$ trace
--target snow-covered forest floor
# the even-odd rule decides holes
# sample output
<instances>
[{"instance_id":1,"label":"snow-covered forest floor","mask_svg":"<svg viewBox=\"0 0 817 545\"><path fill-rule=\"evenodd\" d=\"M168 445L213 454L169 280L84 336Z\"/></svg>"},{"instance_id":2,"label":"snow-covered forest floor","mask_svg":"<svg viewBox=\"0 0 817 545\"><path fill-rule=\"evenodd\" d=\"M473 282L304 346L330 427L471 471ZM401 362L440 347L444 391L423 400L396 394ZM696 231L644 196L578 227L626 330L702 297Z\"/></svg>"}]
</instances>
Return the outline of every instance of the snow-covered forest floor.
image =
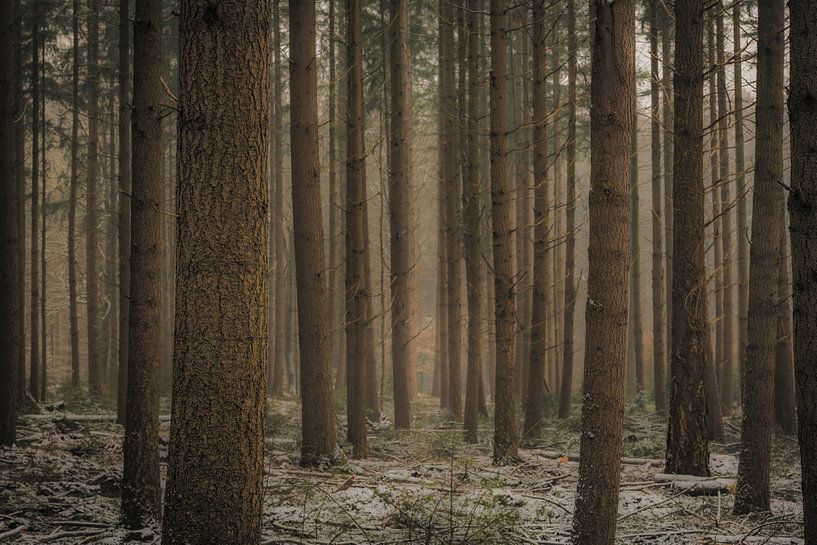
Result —
<instances>
[{"instance_id":1,"label":"snow-covered forest floor","mask_svg":"<svg viewBox=\"0 0 817 545\"><path fill-rule=\"evenodd\" d=\"M351 460L346 449L340 463L330 468L308 469L298 467L298 406L294 399L271 402L266 437L264 544L376 544L395 543L441 544L456 543L558 544L568 542L578 467L578 415L565 422L552 421L537 448L522 448L520 464L495 468L491 463L491 422L483 420L479 445L464 445L460 426L446 422L433 399L421 398L414 405L414 430L397 433L385 423L370 428L369 460ZM118 524L122 428L102 414L78 416L58 412L21 419L18 447L0 450L0 543L75 544L161 543L158 527L129 532ZM728 492L712 496L690 496L669 483L654 481L661 472L665 429L662 421L631 407L626 416L617 542L624 544L655 543L745 543L802 544L802 504L797 446L794 440L777 435L773 449L772 482L772 514L738 517L731 515L733 496ZM714 477L736 477L740 421L727 421L725 442L712 445L711 469ZM161 458L164 473L169 422L163 417ZM338 416L338 437L344 438L343 418Z\"/></svg>"}]
</instances>

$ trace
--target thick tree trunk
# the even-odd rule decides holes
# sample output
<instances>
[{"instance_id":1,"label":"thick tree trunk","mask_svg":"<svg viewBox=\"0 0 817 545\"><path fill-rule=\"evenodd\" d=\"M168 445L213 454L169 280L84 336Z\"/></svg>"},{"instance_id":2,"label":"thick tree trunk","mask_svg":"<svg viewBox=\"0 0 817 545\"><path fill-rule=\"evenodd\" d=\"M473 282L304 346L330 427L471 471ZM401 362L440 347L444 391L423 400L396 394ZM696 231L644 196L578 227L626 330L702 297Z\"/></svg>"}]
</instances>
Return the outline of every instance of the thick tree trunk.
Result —
<instances>
[{"instance_id":1,"label":"thick tree trunk","mask_svg":"<svg viewBox=\"0 0 817 545\"><path fill-rule=\"evenodd\" d=\"M673 336L672 340L670 404L666 457L666 472L693 475L709 475L709 454L706 417L706 395L705 378L709 355L707 328L706 277L704 254L703 132L702 125L704 70L703 29L703 0L676 0L675 5L674 149L673 158L673 203L677 212L673 228L672 289L672 302L671 316Z\"/></svg>"},{"instance_id":2,"label":"thick tree trunk","mask_svg":"<svg viewBox=\"0 0 817 545\"><path fill-rule=\"evenodd\" d=\"M565 255L563 347L563 355L558 414L561 419L567 418L570 412L573 378L574 348L574 321L577 286L575 275L575 249L576 229L575 225L576 195L576 107L577 47L575 0L568 0L567 10L568 38L568 124L566 196Z\"/></svg>"},{"instance_id":3,"label":"thick tree trunk","mask_svg":"<svg viewBox=\"0 0 817 545\"><path fill-rule=\"evenodd\" d=\"M817 65L813 62L817 54L817 4L808 0L791 0L789 4L791 26L789 35L791 52L790 80L788 108L791 134L792 179L788 202L792 251L794 324L795 381L797 398L798 430L802 476L804 532L807 545L817 544L817 403L817 338L817 258L817 216L813 213L817 208L817 111L814 107L814 98L817 94Z\"/></svg>"},{"instance_id":4,"label":"thick tree trunk","mask_svg":"<svg viewBox=\"0 0 817 545\"><path fill-rule=\"evenodd\" d=\"M526 382L525 413L523 436L527 441L540 438L544 425L544 397L547 390L546 376L548 315L551 309L550 300L550 279L548 263L548 234L551 228L548 198L548 161L547 60L547 43L546 7L543 0L533 2L532 11L533 30L532 39L532 95L534 128L533 133L533 159L534 215L532 308L530 346L530 357Z\"/></svg>"},{"instance_id":5,"label":"thick tree trunk","mask_svg":"<svg viewBox=\"0 0 817 545\"><path fill-rule=\"evenodd\" d=\"M511 462L517 458L518 440L516 416L514 337L516 326L514 302L514 270L512 242L513 226L512 222L513 196L508 175L508 130L507 39L508 29L507 0L490 0L490 41L491 45L490 106L491 193L493 230L493 255L496 326L495 421L493 458L496 464Z\"/></svg>"},{"instance_id":6,"label":"thick tree trunk","mask_svg":"<svg viewBox=\"0 0 817 545\"><path fill-rule=\"evenodd\" d=\"M159 366L161 347L157 341L160 335L161 261L162 149L162 108L163 92L160 79L162 56L162 0L137 0L135 7L134 30L134 84L132 118L133 140L132 170L133 178L130 206L132 210L132 232L129 259L130 295L127 354L123 359L134 364L128 367L124 447L124 465L122 487L122 511L124 524L132 529L140 528L161 518L161 488L159 472Z\"/></svg>"},{"instance_id":7,"label":"thick tree trunk","mask_svg":"<svg viewBox=\"0 0 817 545\"><path fill-rule=\"evenodd\" d=\"M659 5L657 0L650 0L649 7L650 73L651 151L652 224L652 267L651 286L653 302L653 313L652 336L654 396L656 413L662 417L666 412L666 395L665 372L666 346L665 341L666 325L664 321L665 299L666 293L664 288L663 225L664 217L662 205L661 150L661 121L659 89L660 84L658 38L659 29L658 16Z\"/></svg>"},{"instance_id":8,"label":"thick tree trunk","mask_svg":"<svg viewBox=\"0 0 817 545\"><path fill-rule=\"evenodd\" d=\"M9 23L18 20L20 5L16 2L4 2L0 7L0 20L6 21L0 28L0 219L0 291L0 327L4 333L0 341L0 446L12 446L16 440L17 401L19 344L23 341L19 334L18 323L22 321L20 306L19 245L23 242L18 229L18 185L16 173L19 164L16 157L15 140L18 106L15 90L16 80L19 76L16 65L18 25Z\"/></svg>"},{"instance_id":9,"label":"thick tree trunk","mask_svg":"<svg viewBox=\"0 0 817 545\"><path fill-rule=\"evenodd\" d=\"M761 0L758 5L758 53L756 114L757 136L755 151L755 184L753 196L752 230L753 236L750 251L750 273L747 335L748 340L742 387L743 412L741 434L741 444L734 512L740 514L756 511L768 511L770 506L770 464L773 417L773 390L775 347L777 337L776 310L778 295L780 230L783 223L783 144L784 110L785 5L783 0Z\"/></svg>"},{"instance_id":10,"label":"thick tree trunk","mask_svg":"<svg viewBox=\"0 0 817 545\"><path fill-rule=\"evenodd\" d=\"M367 386L366 369L369 345L367 335L368 319L367 306L370 295L366 290L366 252L365 147L364 143L363 64L361 29L362 25L361 0L346 0L347 28L346 40L347 50L347 99L348 103L346 172L347 184L346 220L346 262L347 406L348 412L347 419L348 439L353 444L353 458L366 458L368 453L366 423Z\"/></svg>"},{"instance_id":11,"label":"thick tree trunk","mask_svg":"<svg viewBox=\"0 0 817 545\"><path fill-rule=\"evenodd\" d=\"M119 0L118 113L119 159L118 188L119 284L119 319L117 401L117 422L124 425L126 411L129 340L130 270L131 233L131 123L129 99L130 73L130 27L129 0ZM161 165L161 152L156 159Z\"/></svg>"},{"instance_id":12,"label":"thick tree trunk","mask_svg":"<svg viewBox=\"0 0 817 545\"><path fill-rule=\"evenodd\" d=\"M596 22L592 42L591 117L591 171L588 294L586 314L587 330L582 417L581 454L573 529L577 545L610 545L614 542L618 503L621 446L623 431L624 391L628 305L627 282L629 272L630 204L629 194L634 94L635 3L631 0L611 4L602 0L593 0L589 17Z\"/></svg>"},{"instance_id":13,"label":"thick tree trunk","mask_svg":"<svg viewBox=\"0 0 817 545\"><path fill-rule=\"evenodd\" d=\"M269 4L227 0L214 4L199 0L182 0L180 7L180 68L178 153L179 159L176 328L174 353L172 417L162 542L167 545L198 544L241 545L260 542L263 495L263 426L267 340L267 279L266 270L269 71ZM295 74L314 59L298 45L314 37L314 14L309 18L309 5L293 2L292 13L304 12L293 29L292 67ZM217 487L212 487L213 467L230 478L221 479ZM305 93L296 87L292 94L294 112ZM322 397L310 398L311 408L320 405ZM325 308L325 290L323 302L313 291L314 301ZM310 268L301 269L301 276L308 279ZM322 272L324 263L315 264Z\"/></svg>"},{"instance_id":14,"label":"thick tree trunk","mask_svg":"<svg viewBox=\"0 0 817 545\"><path fill-rule=\"evenodd\" d=\"M39 269L40 265L39 246L39 213L40 193L39 189L40 147L40 110L41 106L40 83L40 18L41 4L39 0L34 0L32 9L31 26L31 49L32 53L31 68L32 126L31 184L30 273L30 323L29 382L28 391L34 400L39 399L40 391L40 290Z\"/></svg>"},{"instance_id":15,"label":"thick tree trunk","mask_svg":"<svg viewBox=\"0 0 817 545\"><path fill-rule=\"evenodd\" d=\"M774 421L786 435L796 436L797 428L797 420L794 385L794 367L792 311L790 302L791 296L791 277L789 257L790 246L788 228L783 210L784 218L781 227L781 236L778 252L778 269L779 279L777 295L778 301L776 306L777 336L775 355L774 388Z\"/></svg>"}]
</instances>

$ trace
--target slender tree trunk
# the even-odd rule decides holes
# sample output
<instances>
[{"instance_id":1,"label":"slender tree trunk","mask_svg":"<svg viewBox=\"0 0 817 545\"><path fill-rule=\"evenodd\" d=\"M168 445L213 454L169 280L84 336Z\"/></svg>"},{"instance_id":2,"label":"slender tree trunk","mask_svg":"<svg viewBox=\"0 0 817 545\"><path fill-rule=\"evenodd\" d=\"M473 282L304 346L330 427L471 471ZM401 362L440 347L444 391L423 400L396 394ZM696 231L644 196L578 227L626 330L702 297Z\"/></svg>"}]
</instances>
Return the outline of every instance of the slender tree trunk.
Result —
<instances>
[{"instance_id":1,"label":"slender tree trunk","mask_svg":"<svg viewBox=\"0 0 817 545\"><path fill-rule=\"evenodd\" d=\"M516 416L516 405L514 343L515 321L512 235L513 227L511 214L513 206L513 196L508 176L508 132L507 37L508 31L507 0L490 0L490 38L491 50L490 95L491 192L493 231L493 256L496 326L495 420L493 460L496 465L513 461L517 457L518 439Z\"/></svg>"},{"instance_id":2,"label":"slender tree trunk","mask_svg":"<svg viewBox=\"0 0 817 545\"><path fill-rule=\"evenodd\" d=\"M391 288L391 311L394 415L395 428L409 429L410 425L409 371L413 358L411 305L412 301L412 275L411 184L412 174L411 165L412 143L411 82L408 27L408 0L390 0L390 94L391 108L389 170L390 246Z\"/></svg>"},{"instance_id":3,"label":"slender tree trunk","mask_svg":"<svg viewBox=\"0 0 817 545\"><path fill-rule=\"evenodd\" d=\"M723 268L722 277L723 307L723 335L722 339L723 349L722 359L715 367L721 369L720 379L721 385L721 404L724 414L728 416L731 412L733 393L732 394L734 346L735 342L733 262L732 253L732 200L730 187L728 125L729 113L727 104L725 47L723 5L723 0L719 0L718 13L716 17L717 79L718 120L717 127L719 154L719 183L721 208Z\"/></svg>"},{"instance_id":4,"label":"slender tree trunk","mask_svg":"<svg viewBox=\"0 0 817 545\"><path fill-rule=\"evenodd\" d=\"M76 212L78 195L78 150L79 78L79 0L73 0L72 5L72 77L71 142L68 225L68 265L69 287L69 320L71 351L71 383L74 388L80 387L79 337L77 293L76 222Z\"/></svg>"},{"instance_id":5,"label":"slender tree trunk","mask_svg":"<svg viewBox=\"0 0 817 545\"><path fill-rule=\"evenodd\" d=\"M275 353L274 357L272 395L276 397L283 397L287 383L286 374L286 314L287 298L285 294L289 257L284 231L285 227L283 193L283 115L281 100L283 89L282 80L280 14L280 2L273 2L272 12L273 38L273 69L272 112L273 120L271 137L273 142L272 150L274 197L272 222L274 226L275 267L274 336Z\"/></svg>"},{"instance_id":6,"label":"slender tree trunk","mask_svg":"<svg viewBox=\"0 0 817 545\"><path fill-rule=\"evenodd\" d=\"M25 214L25 134L23 86L23 44L22 33L23 19L21 15L20 0L12 0L16 23L13 27L14 53L15 57L14 80L15 107L14 114L15 123L14 142L14 151L15 155L14 172L18 196L16 204L17 228L18 301L17 342L18 354L16 360L17 369L16 376L17 383L16 390L17 402L23 401L27 392L26 381L25 311L26 307L25 278L26 271ZM78 51L76 43L73 51Z\"/></svg>"},{"instance_id":7,"label":"slender tree trunk","mask_svg":"<svg viewBox=\"0 0 817 545\"><path fill-rule=\"evenodd\" d=\"M794 364L791 297L791 276L789 258L790 243L787 224L783 210L784 217L781 227L781 236L778 252L778 271L779 276L778 291L778 301L776 306L777 336L775 355L774 388L774 421L786 435L794 436L797 432L797 420L794 385Z\"/></svg>"},{"instance_id":8,"label":"slender tree trunk","mask_svg":"<svg viewBox=\"0 0 817 545\"><path fill-rule=\"evenodd\" d=\"M709 455L706 419L706 395L705 378L709 355L707 327L706 278L704 249L703 129L702 124L704 71L703 26L703 0L676 0L675 5L675 53L674 104L673 203L678 212L673 228L672 321L672 340L670 404L666 457L666 473L709 475L708 461Z\"/></svg>"},{"instance_id":9,"label":"slender tree trunk","mask_svg":"<svg viewBox=\"0 0 817 545\"><path fill-rule=\"evenodd\" d=\"M20 313L20 279L18 261L20 255L18 247L22 243L18 222L18 183L16 173L19 164L16 156L15 139L19 103L15 92L16 80L19 76L16 60L17 50L19 6L19 2L4 2L0 7L0 20L5 21L0 27L0 219L0 264L0 327L4 333L0 342L0 446L12 446L16 440L17 401L19 344L23 341L19 334L18 323L22 321Z\"/></svg>"},{"instance_id":10,"label":"slender tree trunk","mask_svg":"<svg viewBox=\"0 0 817 545\"><path fill-rule=\"evenodd\" d=\"M668 4L663 4L661 15L662 97L664 188L665 215L664 220L665 300L664 310L666 331L665 338L665 344L669 352L665 360L666 366L671 376L671 360L673 341L673 297L672 293L673 277L673 239L674 215L673 189L674 161L673 157L674 147L673 76L672 58L673 26L671 8Z\"/></svg>"},{"instance_id":11,"label":"slender tree trunk","mask_svg":"<svg viewBox=\"0 0 817 545\"><path fill-rule=\"evenodd\" d=\"M559 389L559 418L566 419L570 412L573 377L574 349L574 328L575 302L577 294L577 285L575 277L575 248L576 228L575 224L576 196L576 106L577 47L575 0L568 0L567 10L568 40L568 122L566 197L565 256L563 347L563 356L561 377L561 385Z\"/></svg>"},{"instance_id":12,"label":"slender tree trunk","mask_svg":"<svg viewBox=\"0 0 817 545\"><path fill-rule=\"evenodd\" d=\"M364 246L363 259L364 263L363 290L370 295L366 300L365 309L365 337L366 341L365 378L366 382L365 397L366 417L375 422L380 422L380 410L378 390L378 365L375 348L374 324L376 317L373 307L373 289L371 264L370 225L368 211L368 186L364 183L363 187L362 200L366 205L363 209L363 234ZM362 124L364 135L364 144L363 151L360 156L365 159L365 107L363 107L363 120ZM361 163L365 181L365 160L361 160Z\"/></svg>"},{"instance_id":13,"label":"slender tree trunk","mask_svg":"<svg viewBox=\"0 0 817 545\"><path fill-rule=\"evenodd\" d=\"M41 366L39 390L39 401L43 403L46 401L47 382L47 299L46 287L47 283L46 258L46 244L47 222L46 216L47 194L47 178L46 174L47 166L46 102L45 93L46 80L45 73L46 66L45 61L45 40L43 39L40 44L43 63L40 76L41 80L40 90L41 94L41 108L40 112L41 120L40 124L41 128L41 170L40 174L41 182L41 196L42 202L40 236L40 298L40 356ZM32 191L33 198L36 198L36 191Z\"/></svg>"},{"instance_id":14,"label":"slender tree trunk","mask_svg":"<svg viewBox=\"0 0 817 545\"><path fill-rule=\"evenodd\" d=\"M735 146L735 167L737 182L737 223L738 283L738 363L741 369L746 357L749 268L749 234L747 197L748 191L746 176L744 140L744 116L742 62L741 0L736 0L732 8L732 15L734 58L733 64L734 76ZM731 396L728 401L732 402Z\"/></svg>"},{"instance_id":15,"label":"slender tree trunk","mask_svg":"<svg viewBox=\"0 0 817 545\"><path fill-rule=\"evenodd\" d=\"M337 140L338 118L337 113L338 89L336 68L337 30L336 21L338 14L336 7L338 0L329 0L329 111L328 146L329 210L329 269L328 312L330 319L330 358L335 364L335 390L345 390L345 383L341 381L338 371L343 359L340 352L339 333L341 326L337 319L339 307L343 307L343 289L340 284L342 277L339 248L342 244L339 234L339 212L344 205L339 199L339 190L337 166Z\"/></svg>"},{"instance_id":16,"label":"slender tree trunk","mask_svg":"<svg viewBox=\"0 0 817 545\"><path fill-rule=\"evenodd\" d=\"M98 146L99 86L101 75L99 60L99 0L90 0L87 28L87 68L86 81L88 128L88 135L86 165L86 277L88 369L89 389L92 397L99 398L102 393L102 378L99 348L99 303L97 257L98 225L98 177L99 165Z\"/></svg>"},{"instance_id":17,"label":"slender tree trunk","mask_svg":"<svg viewBox=\"0 0 817 545\"><path fill-rule=\"evenodd\" d=\"M795 377L802 483L805 543L811 545L817 544L817 406L814 402L817 397L817 292L817 220L814 211L817 207L817 111L812 103L817 93L817 66L814 62L817 52L817 4L808 0L790 0L789 11L791 24L789 36L791 56L789 98L788 103L791 143L792 169L791 190L788 201L792 255L794 316L793 321Z\"/></svg>"},{"instance_id":18,"label":"slender tree trunk","mask_svg":"<svg viewBox=\"0 0 817 545\"><path fill-rule=\"evenodd\" d=\"M162 0L137 0L135 7L134 30L134 84L132 122L133 142L132 167L133 178L131 199L128 208L132 208L132 222L131 247L128 253L130 292L127 355L122 359L135 363L127 368L123 479L122 484L122 512L125 525L135 530L161 518L161 490L159 466L159 364L162 348L156 341L160 335L161 267L162 145L162 108L163 92L160 79L162 62ZM130 173L127 167L120 167L120 172Z\"/></svg>"},{"instance_id":19,"label":"slender tree trunk","mask_svg":"<svg viewBox=\"0 0 817 545\"><path fill-rule=\"evenodd\" d=\"M663 227L664 215L662 211L661 156L661 125L659 88L660 84L658 38L658 13L659 7L658 0L650 0L649 7L650 73L651 163L652 209L652 281L651 286L653 302L653 322L652 326L653 344L653 372L655 407L657 415L662 416L666 413L665 364L666 355L664 313L665 307L663 241Z\"/></svg>"},{"instance_id":20,"label":"slender tree trunk","mask_svg":"<svg viewBox=\"0 0 817 545\"><path fill-rule=\"evenodd\" d=\"M361 29L362 25L361 0L346 0L347 26L347 99L348 103L346 176L347 180L346 227L346 290L347 376L348 438L353 445L353 458L367 458L366 413L367 390L366 369L369 345L367 335L367 301L370 295L366 290L366 229L364 117L363 92L363 63Z\"/></svg>"},{"instance_id":21,"label":"slender tree trunk","mask_svg":"<svg viewBox=\"0 0 817 545\"><path fill-rule=\"evenodd\" d=\"M611 4L602 0L591 2L590 19L596 22L592 42L591 117L591 170L588 296L586 315L587 330L582 417L581 455L573 529L575 543L579 545L610 545L614 542L617 516L623 422L628 304L627 293L630 204L629 193L634 95L635 3L629 0Z\"/></svg>"},{"instance_id":22,"label":"slender tree trunk","mask_svg":"<svg viewBox=\"0 0 817 545\"><path fill-rule=\"evenodd\" d=\"M119 265L119 317L117 403L117 423L125 424L127 393L128 360L129 344L131 221L131 124L129 98L130 76L130 23L129 0L119 0L118 111L119 160L118 169L118 186L119 200L118 207ZM161 166L161 153L156 159Z\"/></svg>"},{"instance_id":23,"label":"slender tree trunk","mask_svg":"<svg viewBox=\"0 0 817 545\"><path fill-rule=\"evenodd\" d=\"M632 336L631 342L634 361L635 395L640 404L643 395L645 379L644 372L644 351L641 303L640 245L639 208L638 138L637 85L634 78L633 111L633 118L631 130L630 175L630 250L631 256L630 279L629 321L632 325L630 332Z\"/></svg>"},{"instance_id":24,"label":"slender tree trunk","mask_svg":"<svg viewBox=\"0 0 817 545\"><path fill-rule=\"evenodd\" d=\"M34 400L38 400L40 392L40 328L39 324L40 316L39 245L39 175L40 161L39 157L40 149L40 110L41 106L40 83L40 21L41 4L39 0L34 0L32 9L33 13L31 20L31 45L32 57L31 66L32 124L31 195L31 221L30 286L30 324L29 383L29 392Z\"/></svg>"},{"instance_id":25,"label":"slender tree trunk","mask_svg":"<svg viewBox=\"0 0 817 545\"><path fill-rule=\"evenodd\" d=\"M173 379L173 400L162 542L167 545L199 544L242 545L260 542L263 498L263 424L265 393L265 360L267 352L267 279L266 268L269 83L269 4L227 0L214 4L199 0L182 0L180 7L178 165L177 297ZM301 42L314 42L314 11L293 1L293 73L303 69L315 55L304 55ZM309 94L295 88L292 110L300 113L298 99ZM213 468L229 476L213 487ZM321 302L317 285L312 300L325 309L325 286ZM310 398L310 410L322 405L323 397ZM308 267L299 270L305 279L311 271ZM318 340L305 334L315 347ZM322 272L323 261L314 263Z\"/></svg>"},{"instance_id":26,"label":"slender tree trunk","mask_svg":"<svg viewBox=\"0 0 817 545\"><path fill-rule=\"evenodd\" d=\"M548 261L548 234L551 227L548 198L548 175L547 76L547 42L546 8L544 0L535 0L532 6L533 33L532 38L532 95L534 128L533 133L533 160L534 214L532 310L531 322L530 357L528 367L523 438L529 441L537 439L541 436L544 426L544 396L548 389L546 381L547 332L550 296L550 283Z\"/></svg>"},{"instance_id":27,"label":"slender tree trunk","mask_svg":"<svg viewBox=\"0 0 817 545\"><path fill-rule=\"evenodd\" d=\"M769 511L771 494L769 490L773 415L773 389L775 346L777 337L776 310L778 295L780 230L783 223L783 143L784 111L785 5L783 0L761 0L758 5L758 52L756 117L757 135L755 150L755 186L753 196L752 230L753 236L750 251L750 270L747 351L742 384L743 410L740 454L734 512L740 514L756 511Z\"/></svg>"}]
</instances>

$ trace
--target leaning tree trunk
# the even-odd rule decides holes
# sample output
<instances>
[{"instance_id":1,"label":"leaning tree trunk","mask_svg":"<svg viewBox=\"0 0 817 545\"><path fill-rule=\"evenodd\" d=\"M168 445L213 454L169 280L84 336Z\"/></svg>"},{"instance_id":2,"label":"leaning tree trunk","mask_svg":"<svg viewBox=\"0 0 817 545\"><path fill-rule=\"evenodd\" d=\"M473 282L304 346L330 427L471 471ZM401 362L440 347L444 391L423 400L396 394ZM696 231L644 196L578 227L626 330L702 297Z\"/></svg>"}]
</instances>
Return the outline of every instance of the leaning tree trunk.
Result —
<instances>
[{"instance_id":1,"label":"leaning tree trunk","mask_svg":"<svg viewBox=\"0 0 817 545\"><path fill-rule=\"evenodd\" d=\"M591 111L591 171L588 289L586 314L587 328L582 419L581 455L573 527L576 545L612 545L615 539L620 475L620 461L623 425L628 309L627 284L629 271L630 203L630 162L634 100L635 2L627 0L611 4L603 0L594 0L591 4L591 20L595 21L592 45L591 101L594 107Z\"/></svg>"},{"instance_id":2,"label":"leaning tree trunk","mask_svg":"<svg viewBox=\"0 0 817 545\"><path fill-rule=\"evenodd\" d=\"M15 143L17 99L15 95L16 79L19 75L16 68L16 26L8 23L17 20L19 4L15 2L3 2L0 6L0 20L5 21L0 27L0 219L0 310L0 329L4 332L0 340L0 446L12 446L16 440L18 369L19 343L23 342L19 334L18 323L23 319L19 313L20 283L18 263L21 238L18 229L18 186L16 174L17 163Z\"/></svg>"},{"instance_id":3,"label":"leaning tree trunk","mask_svg":"<svg viewBox=\"0 0 817 545\"><path fill-rule=\"evenodd\" d=\"M757 135L755 150L755 180L753 198L752 229L753 236L750 251L750 272L747 334L748 340L742 385L743 412L741 434L741 444L734 512L740 514L756 511L768 511L770 506L770 476L773 403L774 360L777 329L776 315L780 234L783 216L783 144L784 110L785 0L761 0L758 5L758 63L756 115Z\"/></svg>"},{"instance_id":4,"label":"leaning tree trunk","mask_svg":"<svg viewBox=\"0 0 817 545\"><path fill-rule=\"evenodd\" d=\"M201 0L182 0L180 7L180 75L178 141L177 296L173 375L173 401L162 543L169 545L200 543L239 545L260 542L263 496L263 429L267 343L267 189L269 78L269 4L227 0L214 4ZM314 36L314 15L310 34L308 17L294 18L307 28L296 27L292 35L305 41ZM307 65L297 44L293 49L293 68ZM228 476L213 487L213 468ZM293 14L301 7L294 1Z\"/></svg>"},{"instance_id":5,"label":"leaning tree trunk","mask_svg":"<svg viewBox=\"0 0 817 545\"><path fill-rule=\"evenodd\" d=\"M141 528L161 518L161 490L159 464L159 366L161 347L157 340L160 336L161 262L162 149L162 104L163 94L160 77L162 57L162 0L137 0L135 7L134 32L134 83L132 117L133 141L132 169L133 179L130 201L132 228L131 248L128 253L130 286L127 353L119 361L133 361L134 365L127 367L125 429L123 452L122 507L123 522L131 529ZM120 172L128 172L127 167L121 166Z\"/></svg>"},{"instance_id":6,"label":"leaning tree trunk","mask_svg":"<svg viewBox=\"0 0 817 545\"><path fill-rule=\"evenodd\" d=\"M798 433L802 474L804 529L806 544L811 545L817 544L817 406L814 402L817 396L817 282L817 217L814 213L817 208L817 111L814 107L814 98L817 94L817 65L813 62L817 54L817 4L808 0L790 0L789 5L791 26L789 35L791 52L789 107L792 167L792 190L789 195L790 229L792 250L794 325L795 382L797 395Z\"/></svg>"},{"instance_id":7,"label":"leaning tree trunk","mask_svg":"<svg viewBox=\"0 0 817 545\"><path fill-rule=\"evenodd\" d=\"M709 475L705 375L709 357L707 326L706 275L704 253L704 227L703 138L702 122L704 67L702 0L676 0L675 5L675 41L673 191L673 206L680 212L674 217L672 253L672 340L670 404L666 457L666 473Z\"/></svg>"}]
</instances>

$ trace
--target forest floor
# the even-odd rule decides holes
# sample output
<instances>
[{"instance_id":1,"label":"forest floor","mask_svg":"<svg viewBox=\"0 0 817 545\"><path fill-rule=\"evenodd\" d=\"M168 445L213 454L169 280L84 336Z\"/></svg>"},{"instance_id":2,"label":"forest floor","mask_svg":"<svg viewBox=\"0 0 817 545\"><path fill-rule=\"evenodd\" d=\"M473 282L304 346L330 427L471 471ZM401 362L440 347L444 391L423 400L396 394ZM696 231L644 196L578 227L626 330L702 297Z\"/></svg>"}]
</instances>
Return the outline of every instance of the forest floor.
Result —
<instances>
[{"instance_id":1,"label":"forest floor","mask_svg":"<svg viewBox=\"0 0 817 545\"><path fill-rule=\"evenodd\" d=\"M579 415L563 422L551 421L541 444L521 450L519 464L499 468L491 464L491 427L487 418L482 423L480 444L463 444L460 426L446 421L434 400L420 397L413 406L414 430L396 432L385 421L370 428L369 460L350 460L346 445L340 463L330 468L306 469L298 466L299 408L294 398L270 403L266 437L264 544L446 544L453 543L562 544L568 542L576 484ZM21 418L18 447L0 450L0 542L28 544L80 544L161 543L158 527L129 532L118 524L122 428L99 410L94 414L49 413ZM775 437L772 470L772 514L733 517L731 487L714 496L691 496L667 483L655 482L655 475L663 472L664 422L631 406L626 415L617 542L622 544L741 543L802 544L802 504L797 446L793 438ZM728 420L724 442L712 445L711 469L714 477L735 478L737 467L739 420ZM162 459L164 475L169 421L162 419ZM338 417L338 437L343 438L346 431Z\"/></svg>"}]
</instances>

